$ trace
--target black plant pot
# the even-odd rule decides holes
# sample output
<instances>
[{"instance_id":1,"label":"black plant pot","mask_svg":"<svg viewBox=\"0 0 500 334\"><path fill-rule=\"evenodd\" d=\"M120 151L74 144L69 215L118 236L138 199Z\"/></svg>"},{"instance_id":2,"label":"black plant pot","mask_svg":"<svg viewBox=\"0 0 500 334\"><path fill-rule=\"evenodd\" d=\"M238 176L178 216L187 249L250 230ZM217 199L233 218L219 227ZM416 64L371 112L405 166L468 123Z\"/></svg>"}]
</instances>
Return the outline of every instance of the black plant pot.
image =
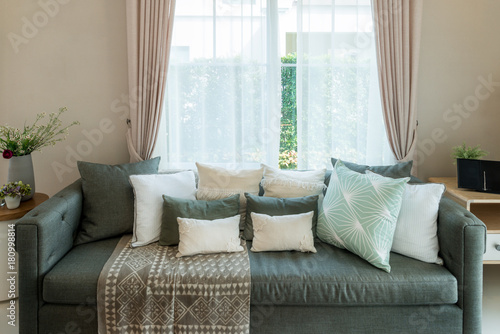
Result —
<instances>
[{"instance_id":1,"label":"black plant pot","mask_svg":"<svg viewBox=\"0 0 500 334\"><path fill-rule=\"evenodd\" d=\"M473 189L478 191L487 192L500 193L500 161L479 160L473 159L457 159L457 178L458 188L462 188Z\"/></svg>"}]
</instances>

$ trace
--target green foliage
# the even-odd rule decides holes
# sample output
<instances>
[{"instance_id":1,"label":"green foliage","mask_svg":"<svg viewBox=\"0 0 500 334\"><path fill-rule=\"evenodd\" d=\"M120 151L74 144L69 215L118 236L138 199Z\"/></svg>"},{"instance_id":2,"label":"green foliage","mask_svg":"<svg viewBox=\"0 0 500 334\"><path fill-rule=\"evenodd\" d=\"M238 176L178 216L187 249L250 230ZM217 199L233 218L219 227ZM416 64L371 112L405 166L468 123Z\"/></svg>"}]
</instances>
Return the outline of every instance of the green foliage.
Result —
<instances>
[{"instance_id":1,"label":"green foliage","mask_svg":"<svg viewBox=\"0 0 500 334\"><path fill-rule=\"evenodd\" d=\"M296 66L281 66L281 130L280 137L280 153L287 151L294 151L296 154L297 148L297 110L296 87ZM296 64L297 57L295 52L281 58L281 64ZM280 159L280 167L281 165L281 157Z\"/></svg>"},{"instance_id":2,"label":"green foliage","mask_svg":"<svg viewBox=\"0 0 500 334\"><path fill-rule=\"evenodd\" d=\"M67 108L60 108L58 112L49 114L49 119L46 125L39 125L38 121L46 117L45 113L37 114L35 122L30 126L25 125L22 130L7 126L0 126L0 148L3 152L3 157L8 159L13 156L22 156L30 154L35 151L40 150L44 147L54 145L58 142L64 140L68 134L68 129L72 126L80 123L74 122L62 128L62 123L59 118L61 114L67 110Z\"/></svg>"},{"instance_id":3,"label":"green foliage","mask_svg":"<svg viewBox=\"0 0 500 334\"><path fill-rule=\"evenodd\" d=\"M279 168L282 169L297 169L297 161L298 155L297 157L297 152L292 150L290 151L287 150L279 153Z\"/></svg>"},{"instance_id":4,"label":"green foliage","mask_svg":"<svg viewBox=\"0 0 500 334\"><path fill-rule=\"evenodd\" d=\"M480 144L474 147L466 146L465 142L463 142L462 145L453 147L451 157L455 160L454 163L456 163L456 159L479 159L487 155L488 153L480 148Z\"/></svg>"}]
</instances>

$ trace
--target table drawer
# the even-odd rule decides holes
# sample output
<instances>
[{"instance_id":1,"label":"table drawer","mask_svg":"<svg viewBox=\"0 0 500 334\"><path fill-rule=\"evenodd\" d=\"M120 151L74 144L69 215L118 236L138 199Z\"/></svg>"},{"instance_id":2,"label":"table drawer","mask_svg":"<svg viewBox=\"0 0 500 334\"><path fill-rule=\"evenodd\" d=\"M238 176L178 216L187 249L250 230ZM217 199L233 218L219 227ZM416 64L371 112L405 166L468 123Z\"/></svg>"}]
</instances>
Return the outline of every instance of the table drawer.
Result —
<instances>
[{"instance_id":1,"label":"table drawer","mask_svg":"<svg viewBox=\"0 0 500 334\"><path fill-rule=\"evenodd\" d=\"M500 261L500 251L495 248L500 245L500 234L487 233L486 248L486 252L485 252L483 260L493 260Z\"/></svg>"}]
</instances>

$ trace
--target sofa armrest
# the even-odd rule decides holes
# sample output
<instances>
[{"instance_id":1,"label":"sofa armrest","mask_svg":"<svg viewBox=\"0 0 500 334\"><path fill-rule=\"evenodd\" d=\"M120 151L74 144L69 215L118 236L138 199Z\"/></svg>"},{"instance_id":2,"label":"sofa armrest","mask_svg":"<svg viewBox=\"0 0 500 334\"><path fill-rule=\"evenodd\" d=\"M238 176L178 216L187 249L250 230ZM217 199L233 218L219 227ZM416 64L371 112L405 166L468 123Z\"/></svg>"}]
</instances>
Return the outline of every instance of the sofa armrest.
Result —
<instances>
[{"instance_id":1,"label":"sofa armrest","mask_svg":"<svg viewBox=\"0 0 500 334\"><path fill-rule=\"evenodd\" d=\"M19 312L20 334L27 333L37 333L37 326L38 310L43 303L42 294L42 284L43 278L53 267L73 246L73 241L81 220L82 204L83 197L81 187L81 181L79 180L65 188L49 199L31 211L16 223L16 248L18 253L19 289L20 308Z\"/></svg>"},{"instance_id":2,"label":"sofa armrest","mask_svg":"<svg viewBox=\"0 0 500 334\"><path fill-rule=\"evenodd\" d=\"M477 217L455 202L448 198L443 197L440 204L438 220L438 235L440 247L440 256L443 258L445 267L457 278L458 284L458 305L463 311L463 333L481 333L481 323L483 271L483 255L485 251L486 227Z\"/></svg>"}]
</instances>

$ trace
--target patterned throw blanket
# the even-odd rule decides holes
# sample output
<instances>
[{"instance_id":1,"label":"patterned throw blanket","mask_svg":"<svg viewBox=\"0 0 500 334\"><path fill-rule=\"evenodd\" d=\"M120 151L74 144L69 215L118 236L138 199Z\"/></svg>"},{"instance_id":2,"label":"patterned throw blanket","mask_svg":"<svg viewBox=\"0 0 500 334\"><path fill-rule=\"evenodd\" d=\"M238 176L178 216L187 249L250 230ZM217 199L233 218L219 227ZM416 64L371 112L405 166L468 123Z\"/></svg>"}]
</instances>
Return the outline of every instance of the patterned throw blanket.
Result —
<instances>
[{"instance_id":1,"label":"patterned throw blanket","mask_svg":"<svg viewBox=\"0 0 500 334\"><path fill-rule=\"evenodd\" d=\"M123 236L101 272L98 284L98 319L99 333L146 333L150 334L177 333L249 333L250 297L250 265L245 243L245 252L194 256L190 257L176 258L177 248L160 246L156 243L146 246L135 248L130 247L131 236Z\"/></svg>"}]
</instances>

